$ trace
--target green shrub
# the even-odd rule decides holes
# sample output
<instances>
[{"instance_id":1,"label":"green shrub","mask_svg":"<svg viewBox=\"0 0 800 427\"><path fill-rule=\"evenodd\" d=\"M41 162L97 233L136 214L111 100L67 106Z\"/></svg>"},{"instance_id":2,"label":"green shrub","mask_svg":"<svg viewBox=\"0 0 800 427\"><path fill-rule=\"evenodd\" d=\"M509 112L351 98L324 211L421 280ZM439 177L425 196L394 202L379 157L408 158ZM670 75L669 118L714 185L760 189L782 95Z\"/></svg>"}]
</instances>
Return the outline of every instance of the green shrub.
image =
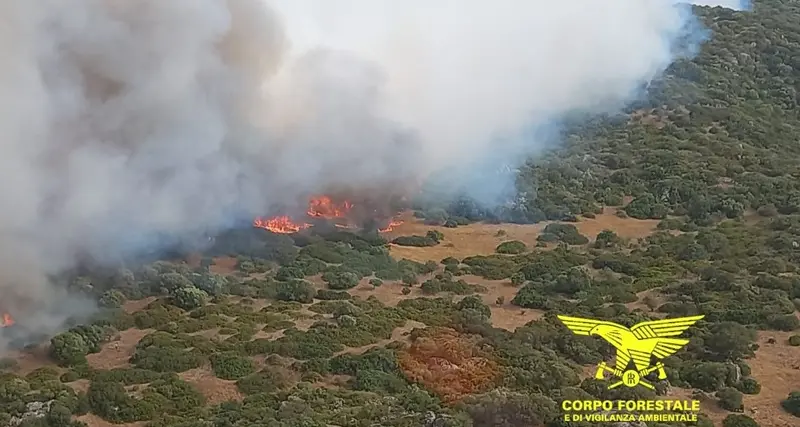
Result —
<instances>
[{"instance_id":1,"label":"green shrub","mask_svg":"<svg viewBox=\"0 0 800 427\"><path fill-rule=\"evenodd\" d=\"M348 300L354 298L351 294L345 291L337 291L326 289L319 289L316 294L315 298L322 300Z\"/></svg>"},{"instance_id":2,"label":"green shrub","mask_svg":"<svg viewBox=\"0 0 800 427\"><path fill-rule=\"evenodd\" d=\"M216 354L211 357L212 368L215 375L220 378L228 380L237 380L253 373L255 369L253 362L249 359L232 353L224 353L222 354Z\"/></svg>"},{"instance_id":3,"label":"green shrub","mask_svg":"<svg viewBox=\"0 0 800 427\"><path fill-rule=\"evenodd\" d=\"M726 387L718 391L715 396L718 398L718 405L723 409L730 411L741 411L743 408L743 400L742 393L735 389L730 387Z\"/></svg>"},{"instance_id":4,"label":"green shrub","mask_svg":"<svg viewBox=\"0 0 800 427\"><path fill-rule=\"evenodd\" d=\"M193 286L186 287L182 287L174 289L171 294L173 304L185 310L191 310L203 306L208 299L209 294L200 289Z\"/></svg>"},{"instance_id":5,"label":"green shrub","mask_svg":"<svg viewBox=\"0 0 800 427\"><path fill-rule=\"evenodd\" d=\"M800 417L800 391L794 391L789 394L787 398L781 402L781 407L789 413L795 416Z\"/></svg>"},{"instance_id":6,"label":"green shrub","mask_svg":"<svg viewBox=\"0 0 800 427\"><path fill-rule=\"evenodd\" d=\"M312 303L317 292L313 285L308 281L300 279L292 279L287 282L278 282L276 286L276 291L275 298L282 301L294 301L302 303Z\"/></svg>"},{"instance_id":7,"label":"green shrub","mask_svg":"<svg viewBox=\"0 0 800 427\"><path fill-rule=\"evenodd\" d=\"M391 243L401 246L422 247L429 247L438 245L439 241L432 238L428 236L423 236L414 235L410 236L400 236L392 240Z\"/></svg>"},{"instance_id":8,"label":"green shrub","mask_svg":"<svg viewBox=\"0 0 800 427\"><path fill-rule=\"evenodd\" d=\"M725 417L722 423L722 427L760 427L758 423L747 415L739 414L731 414Z\"/></svg>"},{"instance_id":9,"label":"green shrub","mask_svg":"<svg viewBox=\"0 0 800 427\"><path fill-rule=\"evenodd\" d=\"M561 241L570 245L583 245L588 243L589 239L585 236L581 235L576 227L571 224L553 223L547 225L537 239L538 241L545 242Z\"/></svg>"},{"instance_id":10,"label":"green shrub","mask_svg":"<svg viewBox=\"0 0 800 427\"><path fill-rule=\"evenodd\" d=\"M245 394L270 393L278 390L286 385L286 381L283 375L279 373L271 367L267 367L258 372L259 373L252 374L240 379L236 382L237 387Z\"/></svg>"},{"instance_id":11,"label":"green shrub","mask_svg":"<svg viewBox=\"0 0 800 427\"><path fill-rule=\"evenodd\" d=\"M524 242L519 241L516 240L504 242L500 244L496 247L495 252L499 254L520 254L527 251L527 247Z\"/></svg>"},{"instance_id":12,"label":"green shrub","mask_svg":"<svg viewBox=\"0 0 800 427\"><path fill-rule=\"evenodd\" d=\"M760 393L761 389L761 386L759 382L753 378L748 377L741 380L736 386L738 390L745 394L755 395Z\"/></svg>"},{"instance_id":13,"label":"green shrub","mask_svg":"<svg viewBox=\"0 0 800 427\"><path fill-rule=\"evenodd\" d=\"M337 273L325 273L322 278L327 282L330 289L335 290L344 290L353 288L359 283L360 279L357 274L350 272L341 272Z\"/></svg>"}]
</instances>

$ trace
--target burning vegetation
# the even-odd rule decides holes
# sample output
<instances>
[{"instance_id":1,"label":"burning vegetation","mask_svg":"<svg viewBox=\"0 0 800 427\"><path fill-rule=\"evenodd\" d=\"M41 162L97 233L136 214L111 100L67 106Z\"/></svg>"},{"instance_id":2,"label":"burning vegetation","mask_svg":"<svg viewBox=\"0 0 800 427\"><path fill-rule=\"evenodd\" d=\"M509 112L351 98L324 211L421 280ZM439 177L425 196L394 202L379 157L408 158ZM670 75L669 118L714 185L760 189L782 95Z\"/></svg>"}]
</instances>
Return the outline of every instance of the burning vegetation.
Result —
<instances>
[{"instance_id":1,"label":"burning vegetation","mask_svg":"<svg viewBox=\"0 0 800 427\"><path fill-rule=\"evenodd\" d=\"M2 316L2 323L0 323L0 327L7 327L11 326L15 324L15 321L12 316L8 313L3 313Z\"/></svg>"},{"instance_id":2,"label":"burning vegetation","mask_svg":"<svg viewBox=\"0 0 800 427\"><path fill-rule=\"evenodd\" d=\"M398 210L394 210L393 214L387 215L385 207L380 208L369 208L376 203L366 200L356 203L347 198L338 198L328 195L321 195L310 197L306 211L300 215L280 215L269 217L260 217L255 219L253 223L254 227L265 229L275 233L286 234L295 233L313 226L316 221L327 221L338 228L353 229L361 228L367 223L374 223L380 232L388 232L403 223L394 214Z\"/></svg>"}]
</instances>

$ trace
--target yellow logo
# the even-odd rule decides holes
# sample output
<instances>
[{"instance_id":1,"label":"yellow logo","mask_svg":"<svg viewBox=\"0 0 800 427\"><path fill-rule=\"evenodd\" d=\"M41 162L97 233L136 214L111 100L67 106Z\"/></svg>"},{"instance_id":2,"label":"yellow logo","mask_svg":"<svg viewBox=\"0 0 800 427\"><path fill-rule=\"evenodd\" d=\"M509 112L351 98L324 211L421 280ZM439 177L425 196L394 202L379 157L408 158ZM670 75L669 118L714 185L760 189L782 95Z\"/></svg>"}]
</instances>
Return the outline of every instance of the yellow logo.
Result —
<instances>
[{"instance_id":1,"label":"yellow logo","mask_svg":"<svg viewBox=\"0 0 800 427\"><path fill-rule=\"evenodd\" d=\"M604 373L608 372L620 380L609 385L609 390L622 385L630 387L642 385L651 389L656 388L643 378L658 370L658 379L662 380L667 378L663 363L661 360L675 353L689 343L689 339L671 338L679 335L695 323L704 317L704 315L643 322L636 325L629 329L624 326L611 322L558 315L559 320L576 335L598 335L616 348L616 358L613 368L602 362L598 365L595 378L604 380ZM626 369L632 359L636 369ZM657 359L657 363L651 367L652 356Z\"/></svg>"}]
</instances>

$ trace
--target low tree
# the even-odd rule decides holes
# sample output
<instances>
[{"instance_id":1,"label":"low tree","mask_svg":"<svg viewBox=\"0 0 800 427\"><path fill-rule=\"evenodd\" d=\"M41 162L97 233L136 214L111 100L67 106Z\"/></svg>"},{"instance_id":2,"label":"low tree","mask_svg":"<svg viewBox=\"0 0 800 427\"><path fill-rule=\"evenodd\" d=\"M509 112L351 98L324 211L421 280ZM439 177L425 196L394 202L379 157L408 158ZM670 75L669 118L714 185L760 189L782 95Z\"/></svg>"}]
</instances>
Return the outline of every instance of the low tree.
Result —
<instances>
[{"instance_id":1,"label":"low tree","mask_svg":"<svg viewBox=\"0 0 800 427\"><path fill-rule=\"evenodd\" d=\"M191 310L203 306L208 299L209 295L204 291L193 286L176 288L171 294L173 304L185 310Z\"/></svg>"}]
</instances>

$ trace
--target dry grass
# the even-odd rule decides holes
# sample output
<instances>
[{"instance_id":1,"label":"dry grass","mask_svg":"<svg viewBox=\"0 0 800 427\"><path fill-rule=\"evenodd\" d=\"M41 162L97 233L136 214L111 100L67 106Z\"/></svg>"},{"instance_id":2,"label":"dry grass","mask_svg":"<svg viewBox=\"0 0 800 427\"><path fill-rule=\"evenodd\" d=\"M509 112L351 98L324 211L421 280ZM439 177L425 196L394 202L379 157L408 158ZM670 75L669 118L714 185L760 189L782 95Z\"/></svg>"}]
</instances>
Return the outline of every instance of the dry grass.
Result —
<instances>
[{"instance_id":1,"label":"dry grass","mask_svg":"<svg viewBox=\"0 0 800 427\"><path fill-rule=\"evenodd\" d=\"M87 359L88 363L92 368L108 370L130 366L129 359L133 354L138 343L143 337L155 331L151 329L143 330L132 328L120 332L120 339L104 344L100 352L87 355Z\"/></svg>"},{"instance_id":2,"label":"dry grass","mask_svg":"<svg viewBox=\"0 0 800 427\"><path fill-rule=\"evenodd\" d=\"M241 401L244 397L235 384L236 381L221 379L215 376L207 366L186 371L179 374L180 378L196 387L206 398L207 404L212 405L227 401Z\"/></svg>"},{"instance_id":3,"label":"dry grass","mask_svg":"<svg viewBox=\"0 0 800 427\"><path fill-rule=\"evenodd\" d=\"M782 409L780 402L786 398L790 392L800 389L800 347L792 347L787 343L788 337L794 334L789 332L761 331L758 335L758 343L760 347L754 358L747 361L752 370L752 376L758 380L762 387L761 392L757 395L745 395L744 402L746 410L753 411L750 415L764 427L786 427L800 425L800 419L789 414ZM766 343L770 338L774 338L777 342L773 344Z\"/></svg>"},{"instance_id":4,"label":"dry grass","mask_svg":"<svg viewBox=\"0 0 800 427\"><path fill-rule=\"evenodd\" d=\"M420 262L431 260L438 261L447 257L462 259L468 256L493 254L497 245L507 240L520 240L532 248L537 243L536 239L549 222L528 225L512 224L496 224L476 223L453 228L426 225L409 214L404 214L404 223L397 227L391 232L385 234L388 239L404 235L423 235L429 230L437 230L443 233L445 238L441 244L431 247L408 247L391 245L391 254L398 259L405 258ZM629 218L621 218L616 215L616 208L608 207L594 219L583 218L574 224L582 234L593 240L597 234L606 229L612 230L624 238L642 238L652 234L660 220L640 220Z\"/></svg>"},{"instance_id":5,"label":"dry grass","mask_svg":"<svg viewBox=\"0 0 800 427\"><path fill-rule=\"evenodd\" d=\"M785 399L791 391L797 390L800 385L800 348L788 346L787 340L793 333L770 331L759 331L757 341L760 346L755 357L746 361L752 370L751 374L761 385L761 392L756 395L744 395L745 414L753 418L763 427L792 427L800 424L797 418L784 411L780 405L781 401ZM700 399L702 412L711 418L717 426L721 426L724 418L731 413L719 407L713 395L701 394ZM673 398L692 399L692 390L673 388L668 395ZM773 345L766 342L773 337L776 341Z\"/></svg>"}]
</instances>

